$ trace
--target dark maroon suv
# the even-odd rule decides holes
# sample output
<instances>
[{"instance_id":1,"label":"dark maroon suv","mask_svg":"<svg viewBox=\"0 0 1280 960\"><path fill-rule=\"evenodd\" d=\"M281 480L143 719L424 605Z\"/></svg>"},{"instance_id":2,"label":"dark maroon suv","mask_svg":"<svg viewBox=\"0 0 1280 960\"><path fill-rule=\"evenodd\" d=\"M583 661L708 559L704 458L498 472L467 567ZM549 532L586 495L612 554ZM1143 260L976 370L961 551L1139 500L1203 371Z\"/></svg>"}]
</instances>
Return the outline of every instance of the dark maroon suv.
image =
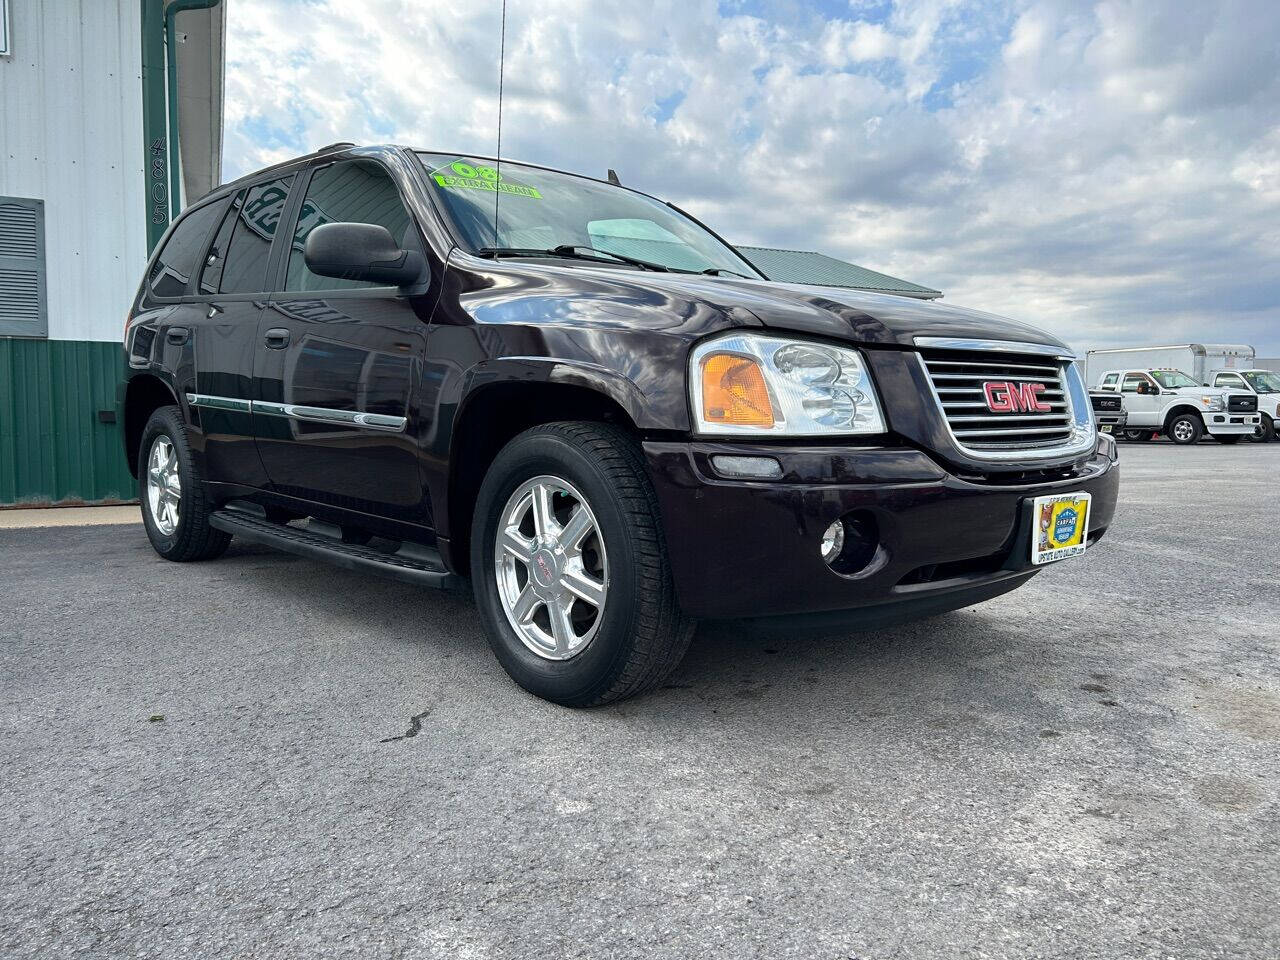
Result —
<instances>
[{"instance_id":1,"label":"dark maroon suv","mask_svg":"<svg viewBox=\"0 0 1280 960\"><path fill-rule=\"evenodd\" d=\"M770 282L729 244L678 208L617 184L524 164L394 147L337 145L221 187L183 212L156 250L126 324L125 438L150 542L171 561L213 559L236 537L437 588L471 584L492 647L512 678L537 695L568 705L600 704L653 688L678 664L699 618L793 618L802 614L866 625L953 609L1013 590L1046 564L1083 553L1111 523L1119 483L1114 442L1099 433L1071 350L1038 329L984 313L892 296Z\"/></svg>"}]
</instances>

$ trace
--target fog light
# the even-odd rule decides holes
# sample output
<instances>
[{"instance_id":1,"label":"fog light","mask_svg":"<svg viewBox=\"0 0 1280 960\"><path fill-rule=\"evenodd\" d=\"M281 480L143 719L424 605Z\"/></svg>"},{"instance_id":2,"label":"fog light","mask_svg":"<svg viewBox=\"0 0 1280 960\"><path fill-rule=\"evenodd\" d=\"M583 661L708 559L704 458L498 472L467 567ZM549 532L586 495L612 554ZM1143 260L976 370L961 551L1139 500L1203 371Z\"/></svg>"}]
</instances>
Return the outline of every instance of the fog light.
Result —
<instances>
[{"instance_id":1,"label":"fog light","mask_svg":"<svg viewBox=\"0 0 1280 960\"><path fill-rule=\"evenodd\" d=\"M843 520L838 518L824 532L821 543L821 553L825 562L831 564L839 557L844 547L845 539L845 532Z\"/></svg>"},{"instance_id":2,"label":"fog light","mask_svg":"<svg viewBox=\"0 0 1280 960\"><path fill-rule=\"evenodd\" d=\"M739 478L762 479L780 478L783 473L780 462L770 457L715 455L711 459L713 467L722 476Z\"/></svg>"}]
</instances>

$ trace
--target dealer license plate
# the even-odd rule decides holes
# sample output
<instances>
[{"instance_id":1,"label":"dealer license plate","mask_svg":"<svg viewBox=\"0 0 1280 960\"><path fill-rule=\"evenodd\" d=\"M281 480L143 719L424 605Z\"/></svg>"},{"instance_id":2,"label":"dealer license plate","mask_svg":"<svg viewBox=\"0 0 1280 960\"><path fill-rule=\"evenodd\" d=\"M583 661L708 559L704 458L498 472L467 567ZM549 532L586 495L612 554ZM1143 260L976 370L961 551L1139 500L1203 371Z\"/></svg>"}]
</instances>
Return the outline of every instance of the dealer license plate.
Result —
<instances>
[{"instance_id":1,"label":"dealer license plate","mask_svg":"<svg viewBox=\"0 0 1280 960\"><path fill-rule=\"evenodd\" d=\"M1108 434L1112 432L1112 424L1105 424L1100 426L1101 433L1108 433Z\"/></svg>"},{"instance_id":2,"label":"dealer license plate","mask_svg":"<svg viewBox=\"0 0 1280 960\"><path fill-rule=\"evenodd\" d=\"M1031 558L1033 565L1041 565L1077 556L1085 552L1091 495L1087 493L1073 493L1061 495L1036 497L1033 504Z\"/></svg>"}]
</instances>

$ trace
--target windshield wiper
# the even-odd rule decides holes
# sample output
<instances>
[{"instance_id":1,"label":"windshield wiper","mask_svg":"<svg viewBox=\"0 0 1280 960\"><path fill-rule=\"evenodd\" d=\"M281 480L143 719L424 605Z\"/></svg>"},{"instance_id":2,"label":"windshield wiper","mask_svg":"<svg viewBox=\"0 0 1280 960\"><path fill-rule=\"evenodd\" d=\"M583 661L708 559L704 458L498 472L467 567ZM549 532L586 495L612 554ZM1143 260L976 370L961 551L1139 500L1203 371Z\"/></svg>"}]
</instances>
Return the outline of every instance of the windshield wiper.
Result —
<instances>
[{"instance_id":1,"label":"windshield wiper","mask_svg":"<svg viewBox=\"0 0 1280 960\"><path fill-rule=\"evenodd\" d=\"M708 268L701 271L702 274L716 276L728 275L745 279L757 279L733 270L725 268Z\"/></svg>"},{"instance_id":2,"label":"windshield wiper","mask_svg":"<svg viewBox=\"0 0 1280 960\"><path fill-rule=\"evenodd\" d=\"M476 252L480 257L495 258L502 255L533 257L557 257L601 263L624 263L643 269L661 272L671 272L672 268L659 264L583 245L571 245L567 244L548 249L504 247L485 247ZM579 251L591 251L585 253Z\"/></svg>"}]
</instances>

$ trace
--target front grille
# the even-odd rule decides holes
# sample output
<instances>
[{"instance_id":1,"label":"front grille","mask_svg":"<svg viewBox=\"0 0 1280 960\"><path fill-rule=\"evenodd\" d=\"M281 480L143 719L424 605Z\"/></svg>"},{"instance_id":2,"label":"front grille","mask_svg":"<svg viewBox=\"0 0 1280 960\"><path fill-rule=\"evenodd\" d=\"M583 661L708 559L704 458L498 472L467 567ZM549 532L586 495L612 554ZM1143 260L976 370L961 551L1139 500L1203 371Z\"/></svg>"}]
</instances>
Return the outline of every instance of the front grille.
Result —
<instances>
[{"instance_id":1,"label":"front grille","mask_svg":"<svg viewBox=\"0 0 1280 960\"><path fill-rule=\"evenodd\" d=\"M1091 395L1091 403L1094 410L1100 412L1113 411L1119 411L1121 408L1121 399L1117 396L1101 396Z\"/></svg>"},{"instance_id":2,"label":"front grille","mask_svg":"<svg viewBox=\"0 0 1280 960\"><path fill-rule=\"evenodd\" d=\"M922 358L952 432L962 446L977 450L1032 450L1059 446L1068 442L1072 435L1072 416L1068 403L1063 367L1059 361L1042 356L986 352L922 351ZM987 383L1019 385L1029 383L1044 384L1044 389L1037 398L1050 408L1046 413L1017 409L1007 412L993 412L987 403Z\"/></svg>"},{"instance_id":3,"label":"front grille","mask_svg":"<svg viewBox=\"0 0 1280 960\"><path fill-rule=\"evenodd\" d=\"M1228 410L1235 413L1252 412L1257 409L1256 397L1252 395L1231 395L1228 399Z\"/></svg>"}]
</instances>

